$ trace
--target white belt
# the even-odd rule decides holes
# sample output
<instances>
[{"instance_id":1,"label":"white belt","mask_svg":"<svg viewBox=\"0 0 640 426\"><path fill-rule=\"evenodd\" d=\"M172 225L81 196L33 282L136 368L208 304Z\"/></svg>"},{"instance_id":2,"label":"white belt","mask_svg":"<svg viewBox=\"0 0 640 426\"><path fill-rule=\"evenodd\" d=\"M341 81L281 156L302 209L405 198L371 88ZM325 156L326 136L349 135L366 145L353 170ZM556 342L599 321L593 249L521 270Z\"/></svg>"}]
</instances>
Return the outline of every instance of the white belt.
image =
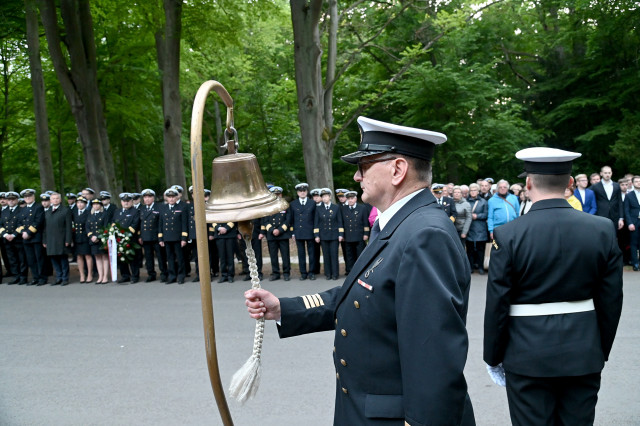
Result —
<instances>
[{"instance_id":1,"label":"white belt","mask_svg":"<svg viewBox=\"0 0 640 426\"><path fill-rule=\"evenodd\" d=\"M587 300L536 304L527 304L511 305L509 314L512 316L536 316L549 315L566 314L590 311L595 310L593 300L592 298Z\"/></svg>"}]
</instances>

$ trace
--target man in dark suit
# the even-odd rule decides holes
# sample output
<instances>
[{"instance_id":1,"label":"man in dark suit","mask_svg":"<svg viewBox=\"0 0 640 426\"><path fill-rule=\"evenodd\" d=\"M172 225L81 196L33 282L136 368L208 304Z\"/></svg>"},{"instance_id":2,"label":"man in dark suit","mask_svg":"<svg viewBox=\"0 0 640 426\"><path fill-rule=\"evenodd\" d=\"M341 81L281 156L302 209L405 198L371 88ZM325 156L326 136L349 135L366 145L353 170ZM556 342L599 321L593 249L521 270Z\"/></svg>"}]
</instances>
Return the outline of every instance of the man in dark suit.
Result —
<instances>
[{"instance_id":1,"label":"man in dark suit","mask_svg":"<svg viewBox=\"0 0 640 426\"><path fill-rule=\"evenodd\" d=\"M611 350L622 308L622 268L621 255L610 220L576 211L563 197L564 190L574 182L570 175L572 163L580 154L549 148L529 148L518 152L515 157L524 160L527 187L533 205L527 214L495 229L487 287L484 332L484 359L494 382L506 386L511 419L514 425L589 425L593 423L602 370Z\"/></svg>"},{"instance_id":2,"label":"man in dark suit","mask_svg":"<svg viewBox=\"0 0 640 426\"><path fill-rule=\"evenodd\" d=\"M601 180L590 187L595 195L597 209L595 215L608 218L613 222L615 229L620 230L624 225L624 215L621 191L619 185L611 180L612 174L612 169L608 166L603 166L600 173Z\"/></svg>"},{"instance_id":3,"label":"man in dark suit","mask_svg":"<svg viewBox=\"0 0 640 426\"><path fill-rule=\"evenodd\" d=\"M341 158L359 167L354 177L363 190L362 199L381 211L367 247L359 258L342 286L321 293L293 298L277 298L266 290L250 290L244 294L251 317L280 320L279 333L281 337L335 329L334 361L336 373L335 425L474 425L475 421L463 372L468 348L468 339L465 326L470 278L469 264L454 225L439 207L429 189L431 174L431 160L435 145L446 141L446 136L439 133L393 125L359 117L362 137L358 151Z\"/></svg>"},{"instance_id":4,"label":"man in dark suit","mask_svg":"<svg viewBox=\"0 0 640 426\"><path fill-rule=\"evenodd\" d=\"M105 218L105 224L109 225L114 222L115 222L114 217L116 213L117 207L111 203L111 194L107 191L101 191L99 195L103 205Z\"/></svg>"},{"instance_id":5,"label":"man in dark suit","mask_svg":"<svg viewBox=\"0 0 640 426\"><path fill-rule=\"evenodd\" d=\"M8 284L26 284L28 271L23 246L21 233L16 230L19 226L20 214L20 210L17 205L19 196L17 192L10 191L5 194L8 204L7 208L2 211L0 218L0 236L5 244L9 261L6 265L14 278Z\"/></svg>"},{"instance_id":6,"label":"man in dark suit","mask_svg":"<svg viewBox=\"0 0 640 426\"><path fill-rule=\"evenodd\" d=\"M634 272L639 270L638 250L640 249L640 223L640 176L634 176L632 179L633 190L626 195L624 205L625 219L630 235L630 259Z\"/></svg>"},{"instance_id":7,"label":"man in dark suit","mask_svg":"<svg viewBox=\"0 0 640 426\"><path fill-rule=\"evenodd\" d=\"M324 263L324 272L327 279L337 280L339 274L338 251L338 246L339 242L343 241L344 232L342 220L341 206L331 202L331 191L328 187L321 190L322 203L316 209L314 216L314 233L315 241L321 244Z\"/></svg>"},{"instance_id":8,"label":"man in dark suit","mask_svg":"<svg viewBox=\"0 0 640 426\"><path fill-rule=\"evenodd\" d=\"M347 204L343 209L343 223L345 232L344 236L345 244L345 270L348 275L351 269L364 249L369 236L370 230L368 218L365 206L357 203L357 191L346 191Z\"/></svg>"},{"instance_id":9,"label":"man in dark suit","mask_svg":"<svg viewBox=\"0 0 640 426\"><path fill-rule=\"evenodd\" d=\"M449 218L454 222L457 216L457 211L454 204L453 198L443 195L445 185L441 184L432 184L431 190L436 199L437 204L443 209Z\"/></svg>"},{"instance_id":10,"label":"man in dark suit","mask_svg":"<svg viewBox=\"0 0 640 426\"><path fill-rule=\"evenodd\" d=\"M69 284L69 269L68 252L73 242L72 235L72 225L73 217L70 209L62 205L62 199L61 194L54 192L50 194L51 208L45 212L45 229L43 235L43 245L56 273L56 279L50 285L60 285L65 286Z\"/></svg>"},{"instance_id":11,"label":"man in dark suit","mask_svg":"<svg viewBox=\"0 0 640 426\"><path fill-rule=\"evenodd\" d=\"M118 224L123 228L128 230L132 235L132 241L137 241L140 234L140 211L133 207L133 193L121 193L119 196L122 206L114 215L113 221ZM136 249L136 253L131 261L127 263L118 259L118 266L120 270L121 277L118 281L118 283L130 282L135 283L139 282L140 262L142 255L137 252L141 249Z\"/></svg>"},{"instance_id":12,"label":"man in dark suit","mask_svg":"<svg viewBox=\"0 0 640 426\"><path fill-rule=\"evenodd\" d=\"M291 209L287 209L261 219L261 238L266 238L271 261L272 270L272 274L269 281L280 280L280 270L278 256L279 252L283 262L282 269L284 280L289 282L290 278L290 258L289 241L291 237ZM273 186L269 190L278 197L282 197L282 188L278 186Z\"/></svg>"},{"instance_id":13,"label":"man in dark suit","mask_svg":"<svg viewBox=\"0 0 640 426\"><path fill-rule=\"evenodd\" d=\"M580 174L575 177L576 184L576 188L574 192L575 197L581 202L582 206L584 212L591 214L596 214L597 208L594 192L591 189L587 188L588 184L588 179L586 174Z\"/></svg>"},{"instance_id":14,"label":"man in dark suit","mask_svg":"<svg viewBox=\"0 0 640 426\"><path fill-rule=\"evenodd\" d=\"M36 284L43 285L47 282L46 277L43 273L43 268L45 260L45 255L42 244L42 237L45 225L44 220L44 206L35 202L35 190L31 189L24 189L20 194L27 205L21 209L19 223L17 230L21 235L27 263L32 273L33 280L27 285L32 285Z\"/></svg>"},{"instance_id":15,"label":"man in dark suit","mask_svg":"<svg viewBox=\"0 0 640 426\"><path fill-rule=\"evenodd\" d=\"M314 225L315 203L308 196L309 187L307 183L300 183L295 186L298 197L290 203L292 233L292 237L297 247L301 280L306 280L307 276L311 280L315 280L314 269L315 271L315 249L313 229ZM308 270L307 267L307 252L308 254Z\"/></svg>"},{"instance_id":16,"label":"man in dark suit","mask_svg":"<svg viewBox=\"0 0 640 426\"><path fill-rule=\"evenodd\" d=\"M183 256L183 247L187 245L188 231L188 209L183 206L186 203L178 202L179 191L173 187L166 190L164 194L168 202L163 207L160 215L158 239L160 246L166 248L167 263L168 276L166 284L172 284L177 280L179 284L184 284L186 274L185 269L185 260Z\"/></svg>"},{"instance_id":17,"label":"man in dark suit","mask_svg":"<svg viewBox=\"0 0 640 426\"><path fill-rule=\"evenodd\" d=\"M146 268L148 276L146 282L156 281L155 259L157 257L160 274L161 282L166 282L167 278L167 265L166 260L160 248L158 239L160 216L162 205L155 203L155 192L151 189L144 189L141 194L143 199L143 204L140 208L140 237L139 242L143 248Z\"/></svg>"}]
</instances>

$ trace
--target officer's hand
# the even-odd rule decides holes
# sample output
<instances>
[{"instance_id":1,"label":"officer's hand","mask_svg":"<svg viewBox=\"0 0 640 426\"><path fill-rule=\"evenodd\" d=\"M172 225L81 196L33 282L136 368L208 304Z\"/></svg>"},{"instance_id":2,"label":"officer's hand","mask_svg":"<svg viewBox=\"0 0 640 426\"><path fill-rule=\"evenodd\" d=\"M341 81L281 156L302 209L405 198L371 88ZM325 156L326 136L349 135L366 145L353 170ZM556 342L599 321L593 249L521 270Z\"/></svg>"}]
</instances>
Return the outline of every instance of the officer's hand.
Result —
<instances>
[{"instance_id":1,"label":"officer's hand","mask_svg":"<svg viewBox=\"0 0 640 426\"><path fill-rule=\"evenodd\" d=\"M165 243L162 241L160 241L159 244L161 247L165 247Z\"/></svg>"},{"instance_id":2,"label":"officer's hand","mask_svg":"<svg viewBox=\"0 0 640 426\"><path fill-rule=\"evenodd\" d=\"M70 243L65 243L65 246L68 247L70 246Z\"/></svg>"},{"instance_id":3,"label":"officer's hand","mask_svg":"<svg viewBox=\"0 0 640 426\"><path fill-rule=\"evenodd\" d=\"M465 239L466 238L466 234L462 234L460 235L461 239Z\"/></svg>"},{"instance_id":4,"label":"officer's hand","mask_svg":"<svg viewBox=\"0 0 640 426\"><path fill-rule=\"evenodd\" d=\"M47 247L47 245L43 243L44 244L42 244L45 249Z\"/></svg>"},{"instance_id":5,"label":"officer's hand","mask_svg":"<svg viewBox=\"0 0 640 426\"><path fill-rule=\"evenodd\" d=\"M245 292L245 304L248 308L248 312L252 318L257 319L263 318L269 320L280 320L281 316L280 305L279 299L271 293L263 289L253 289Z\"/></svg>"},{"instance_id":6,"label":"officer's hand","mask_svg":"<svg viewBox=\"0 0 640 426\"><path fill-rule=\"evenodd\" d=\"M264 234L259 234L259 238L258 236L259 240L265 239L263 238L265 237Z\"/></svg>"},{"instance_id":7,"label":"officer's hand","mask_svg":"<svg viewBox=\"0 0 640 426\"><path fill-rule=\"evenodd\" d=\"M506 386L506 380L505 371L501 363L496 366L492 366L486 365L487 370L493 382L498 385L504 387Z\"/></svg>"},{"instance_id":8,"label":"officer's hand","mask_svg":"<svg viewBox=\"0 0 640 426\"><path fill-rule=\"evenodd\" d=\"M292 235L292 240L295 244L295 235Z\"/></svg>"},{"instance_id":9,"label":"officer's hand","mask_svg":"<svg viewBox=\"0 0 640 426\"><path fill-rule=\"evenodd\" d=\"M142 239L140 238L139 237L138 242L141 246L143 243Z\"/></svg>"},{"instance_id":10,"label":"officer's hand","mask_svg":"<svg viewBox=\"0 0 640 426\"><path fill-rule=\"evenodd\" d=\"M215 238L212 236L208 236L209 241L210 240L213 240Z\"/></svg>"},{"instance_id":11,"label":"officer's hand","mask_svg":"<svg viewBox=\"0 0 640 426\"><path fill-rule=\"evenodd\" d=\"M369 238L369 236L365 235L363 237L364 242L365 240L366 242Z\"/></svg>"},{"instance_id":12,"label":"officer's hand","mask_svg":"<svg viewBox=\"0 0 640 426\"><path fill-rule=\"evenodd\" d=\"M632 232L636 230L635 226L632 224L631 223L628 227L630 232L631 230Z\"/></svg>"},{"instance_id":13,"label":"officer's hand","mask_svg":"<svg viewBox=\"0 0 640 426\"><path fill-rule=\"evenodd\" d=\"M25 239L29 239L30 237L27 232L23 232L22 234L22 238Z\"/></svg>"},{"instance_id":14,"label":"officer's hand","mask_svg":"<svg viewBox=\"0 0 640 426\"><path fill-rule=\"evenodd\" d=\"M219 234L223 235L227 233L227 229L223 227L219 227L218 232Z\"/></svg>"},{"instance_id":15,"label":"officer's hand","mask_svg":"<svg viewBox=\"0 0 640 426\"><path fill-rule=\"evenodd\" d=\"M320 238L318 237L316 237L315 240L316 243L320 243Z\"/></svg>"},{"instance_id":16,"label":"officer's hand","mask_svg":"<svg viewBox=\"0 0 640 426\"><path fill-rule=\"evenodd\" d=\"M273 234L274 236L278 236L280 235L280 231L278 229L274 229Z\"/></svg>"},{"instance_id":17,"label":"officer's hand","mask_svg":"<svg viewBox=\"0 0 640 426\"><path fill-rule=\"evenodd\" d=\"M623 219L619 219L618 226L618 230L622 229L624 225L624 221Z\"/></svg>"},{"instance_id":18,"label":"officer's hand","mask_svg":"<svg viewBox=\"0 0 640 426\"><path fill-rule=\"evenodd\" d=\"M339 241L341 242L344 241L344 237L339 237Z\"/></svg>"},{"instance_id":19,"label":"officer's hand","mask_svg":"<svg viewBox=\"0 0 640 426\"><path fill-rule=\"evenodd\" d=\"M185 241L181 241L181 247L185 247L187 244L187 242Z\"/></svg>"}]
</instances>

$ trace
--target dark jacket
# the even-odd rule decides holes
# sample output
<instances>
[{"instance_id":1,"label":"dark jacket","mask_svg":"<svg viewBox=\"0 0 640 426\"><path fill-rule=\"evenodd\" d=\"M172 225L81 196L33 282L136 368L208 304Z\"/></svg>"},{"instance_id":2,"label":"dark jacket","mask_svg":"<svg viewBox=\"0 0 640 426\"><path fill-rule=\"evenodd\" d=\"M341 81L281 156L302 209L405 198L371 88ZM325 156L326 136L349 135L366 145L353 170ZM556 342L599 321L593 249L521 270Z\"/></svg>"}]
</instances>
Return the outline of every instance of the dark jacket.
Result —
<instances>
[{"instance_id":1,"label":"dark jacket","mask_svg":"<svg viewBox=\"0 0 640 426\"><path fill-rule=\"evenodd\" d=\"M21 208L20 213L19 224L17 231L21 233L25 232L31 237L23 241L28 244L42 243L43 239L43 233L45 225L44 208L40 203L34 202L31 207L27 206Z\"/></svg>"},{"instance_id":2,"label":"dark jacket","mask_svg":"<svg viewBox=\"0 0 640 426\"><path fill-rule=\"evenodd\" d=\"M132 207L128 209L118 209L112 221L131 232L136 241L139 235L140 223L140 211Z\"/></svg>"},{"instance_id":3,"label":"dark jacket","mask_svg":"<svg viewBox=\"0 0 640 426\"><path fill-rule=\"evenodd\" d=\"M463 371L467 356L468 340L465 324L469 292L470 268L463 246L451 221L438 206L429 190L423 190L399 210L359 257L342 286L317 294L293 298L281 298L282 319L279 334L284 337L335 329L334 363L337 373L337 383L334 425L352 425L403 424L405 419L411 424L453 425L474 423Z\"/></svg>"},{"instance_id":4,"label":"dark jacket","mask_svg":"<svg viewBox=\"0 0 640 426\"><path fill-rule=\"evenodd\" d=\"M233 222L229 222L225 223L213 223L211 224L214 230L214 238L219 239L224 239L237 238L239 232L237 228L237 223ZM225 234L220 234L220 229L223 228L227 230Z\"/></svg>"},{"instance_id":5,"label":"dark jacket","mask_svg":"<svg viewBox=\"0 0 640 426\"><path fill-rule=\"evenodd\" d=\"M159 242L170 242L187 241L188 237L188 224L189 216L188 205L186 208L184 202L180 202L175 204L172 209L169 204L163 204L160 210L160 215L158 237Z\"/></svg>"},{"instance_id":6,"label":"dark jacket","mask_svg":"<svg viewBox=\"0 0 640 426\"><path fill-rule=\"evenodd\" d=\"M73 241L76 243L84 243L89 242L86 229L86 222L91 212L90 207L86 207L80 215L78 209L70 209L72 214L73 228Z\"/></svg>"},{"instance_id":7,"label":"dark jacket","mask_svg":"<svg viewBox=\"0 0 640 426\"><path fill-rule=\"evenodd\" d=\"M151 209L147 209L146 205L141 206L139 210L140 212L140 237L145 242L151 242L158 241L159 226L160 218L160 210L163 205L155 203L151 207Z\"/></svg>"},{"instance_id":8,"label":"dark jacket","mask_svg":"<svg viewBox=\"0 0 640 426\"><path fill-rule=\"evenodd\" d=\"M637 196L635 191L626 194L624 203L625 221L625 225L628 226L632 224L637 228L640 224L640 201ZM635 230L638 231L638 229Z\"/></svg>"},{"instance_id":9,"label":"dark jacket","mask_svg":"<svg viewBox=\"0 0 640 426\"><path fill-rule=\"evenodd\" d=\"M310 240L314 238L313 229L314 228L315 204L311 198L307 198L304 206L302 206L298 197L290 203L292 233L296 239L303 240Z\"/></svg>"},{"instance_id":10,"label":"dark jacket","mask_svg":"<svg viewBox=\"0 0 640 426\"><path fill-rule=\"evenodd\" d=\"M99 238L95 243L91 241L92 237L96 236L100 237L100 233L107 224L106 221L106 217L104 212L95 213L91 211L89 216L86 221L86 233L90 243L96 245L103 244Z\"/></svg>"},{"instance_id":11,"label":"dark jacket","mask_svg":"<svg viewBox=\"0 0 640 426\"><path fill-rule=\"evenodd\" d=\"M343 223L342 221L341 206L331 203L328 209L322 202L316 209L314 217L314 238L318 237L322 240L328 241L332 240L336 240L344 235Z\"/></svg>"},{"instance_id":12,"label":"dark jacket","mask_svg":"<svg viewBox=\"0 0 640 426\"><path fill-rule=\"evenodd\" d=\"M46 226L43 235L43 243L46 244L46 251L48 256L63 255L67 253L72 242L72 222L73 220L71 212L67 207L60 205L55 211L51 208L46 212L45 216Z\"/></svg>"},{"instance_id":13,"label":"dark jacket","mask_svg":"<svg viewBox=\"0 0 640 426\"><path fill-rule=\"evenodd\" d=\"M487 231L488 233L487 223L488 205L485 199L481 197L477 197L476 199L468 198L467 200L471 206L472 214L475 213L478 217L474 220L472 220L467 237L467 241L477 241L475 242L487 241Z\"/></svg>"},{"instance_id":14,"label":"dark jacket","mask_svg":"<svg viewBox=\"0 0 640 426\"><path fill-rule=\"evenodd\" d=\"M363 237L370 234L370 229L366 209L364 205L357 203L352 210L349 205L342 208L344 231L344 237L346 242L358 242L363 241Z\"/></svg>"},{"instance_id":15,"label":"dark jacket","mask_svg":"<svg viewBox=\"0 0 640 426\"><path fill-rule=\"evenodd\" d=\"M615 225L617 230L617 225L620 218L624 218L624 214L622 198L620 187L618 183L612 181L613 189L611 199L609 200L603 185L602 181L601 181L590 187L590 188L594 193L596 201L597 210L596 211L596 215L609 218Z\"/></svg>"},{"instance_id":16,"label":"dark jacket","mask_svg":"<svg viewBox=\"0 0 640 426\"><path fill-rule=\"evenodd\" d=\"M16 242L21 241L21 233L16 230L20 225L20 207L16 205L12 213L10 206L3 210L0 216L0 236L4 241L4 236L8 234L14 235L16 238L12 241Z\"/></svg>"},{"instance_id":17,"label":"dark jacket","mask_svg":"<svg viewBox=\"0 0 640 426\"><path fill-rule=\"evenodd\" d=\"M608 358L616 332L622 306L622 262L615 231L608 220L575 210L564 198L536 201L527 214L495 229L487 287L484 332L484 361L493 366L502 363L506 371L532 377L577 376L600 372ZM512 317L508 315L511 304L535 304L586 300L593 299L595 310L568 314Z\"/></svg>"},{"instance_id":18,"label":"dark jacket","mask_svg":"<svg viewBox=\"0 0 640 426\"><path fill-rule=\"evenodd\" d=\"M261 233L266 236L268 241L275 240L282 240L291 238L291 212L289 208L287 210L279 212L269 216L263 217L261 221ZM280 235L276 236L273 233L277 229Z\"/></svg>"}]
</instances>

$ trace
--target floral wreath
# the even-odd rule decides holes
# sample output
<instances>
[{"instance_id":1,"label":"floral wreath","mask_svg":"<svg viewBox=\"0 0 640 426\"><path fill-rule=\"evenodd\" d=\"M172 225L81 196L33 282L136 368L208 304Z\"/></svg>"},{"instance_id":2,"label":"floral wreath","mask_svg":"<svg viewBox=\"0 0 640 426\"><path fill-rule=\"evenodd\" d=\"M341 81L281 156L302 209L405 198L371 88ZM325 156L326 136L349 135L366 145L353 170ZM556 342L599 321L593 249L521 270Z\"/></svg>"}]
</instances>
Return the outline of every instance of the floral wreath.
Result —
<instances>
[{"instance_id":1,"label":"floral wreath","mask_svg":"<svg viewBox=\"0 0 640 426\"><path fill-rule=\"evenodd\" d=\"M102 244L102 249L108 252L108 241L111 236L115 236L117 247L118 260L128 264L135 258L135 250L140 248L140 244L136 243L133 235L127 228L123 228L119 223L113 223L109 226L105 227L98 233Z\"/></svg>"}]
</instances>

